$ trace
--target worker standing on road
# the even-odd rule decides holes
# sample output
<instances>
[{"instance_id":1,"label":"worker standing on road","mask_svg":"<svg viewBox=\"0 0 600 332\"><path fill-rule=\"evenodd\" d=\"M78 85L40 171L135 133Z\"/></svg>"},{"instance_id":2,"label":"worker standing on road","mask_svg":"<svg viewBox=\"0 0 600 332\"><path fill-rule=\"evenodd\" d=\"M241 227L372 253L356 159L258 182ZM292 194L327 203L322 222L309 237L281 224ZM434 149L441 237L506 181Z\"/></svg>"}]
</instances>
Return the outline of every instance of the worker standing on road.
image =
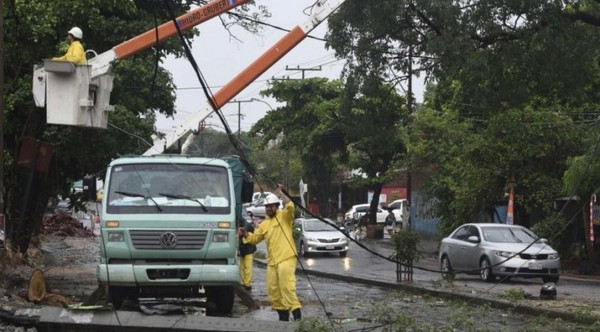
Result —
<instances>
[{"instance_id":1,"label":"worker standing on road","mask_svg":"<svg viewBox=\"0 0 600 332\"><path fill-rule=\"evenodd\" d=\"M241 278L243 286L249 293L252 289L252 274L254 253L257 250L256 245L249 243L244 243L242 236L239 239L239 245L240 267ZM253 222L249 222L242 218L241 223L241 227L246 229L247 232L254 232L254 226Z\"/></svg>"},{"instance_id":2,"label":"worker standing on road","mask_svg":"<svg viewBox=\"0 0 600 332\"><path fill-rule=\"evenodd\" d=\"M67 40L69 46L64 56L52 58L52 60L59 61L68 61L73 63L77 65L82 65L86 64L85 52L81 42L80 42L83 36L83 33L81 29L77 27L74 27L68 31Z\"/></svg>"},{"instance_id":3,"label":"worker standing on road","mask_svg":"<svg viewBox=\"0 0 600 332\"><path fill-rule=\"evenodd\" d=\"M283 198L284 206L283 210L278 209L281 200L275 194L270 194L265 197L265 211L267 216L251 234L244 228L238 228L239 235L243 237L243 242L257 244L264 240L267 248L267 273L266 278L267 292L272 308L278 312L280 321L289 321L291 311L295 321L301 320L301 305L297 297L295 272L296 266L296 246L292 234L293 223L295 208L294 203L290 201L288 197L281 192L281 186L278 184L277 193Z\"/></svg>"}]
</instances>

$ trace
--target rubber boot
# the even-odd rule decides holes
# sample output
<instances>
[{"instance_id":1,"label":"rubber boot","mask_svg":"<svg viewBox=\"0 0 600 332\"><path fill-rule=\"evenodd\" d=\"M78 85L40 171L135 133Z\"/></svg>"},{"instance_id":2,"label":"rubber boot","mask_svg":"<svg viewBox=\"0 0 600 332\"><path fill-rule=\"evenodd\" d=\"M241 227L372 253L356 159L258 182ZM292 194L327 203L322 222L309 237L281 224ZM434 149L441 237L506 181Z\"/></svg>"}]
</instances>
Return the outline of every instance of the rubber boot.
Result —
<instances>
[{"instance_id":1,"label":"rubber boot","mask_svg":"<svg viewBox=\"0 0 600 332\"><path fill-rule=\"evenodd\" d=\"M294 320L294 321L298 321L301 320L301 310L302 309L298 308L294 310L293 309L292 313Z\"/></svg>"},{"instance_id":2,"label":"rubber boot","mask_svg":"<svg viewBox=\"0 0 600 332\"><path fill-rule=\"evenodd\" d=\"M289 321L289 311L283 310L277 310L279 317L279 321Z\"/></svg>"}]
</instances>

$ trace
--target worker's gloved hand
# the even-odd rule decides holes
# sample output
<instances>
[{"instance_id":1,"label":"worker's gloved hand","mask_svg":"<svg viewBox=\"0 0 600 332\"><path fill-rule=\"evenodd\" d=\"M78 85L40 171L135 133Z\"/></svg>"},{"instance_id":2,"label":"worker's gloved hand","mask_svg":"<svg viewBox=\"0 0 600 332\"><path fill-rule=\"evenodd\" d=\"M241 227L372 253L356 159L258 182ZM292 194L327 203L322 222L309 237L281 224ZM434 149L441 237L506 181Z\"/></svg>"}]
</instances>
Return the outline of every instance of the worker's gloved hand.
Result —
<instances>
[{"instance_id":1,"label":"worker's gloved hand","mask_svg":"<svg viewBox=\"0 0 600 332\"><path fill-rule=\"evenodd\" d=\"M248 233L246 229L247 228L241 227L240 228L239 226L238 231L239 236L244 237L246 237Z\"/></svg>"}]
</instances>

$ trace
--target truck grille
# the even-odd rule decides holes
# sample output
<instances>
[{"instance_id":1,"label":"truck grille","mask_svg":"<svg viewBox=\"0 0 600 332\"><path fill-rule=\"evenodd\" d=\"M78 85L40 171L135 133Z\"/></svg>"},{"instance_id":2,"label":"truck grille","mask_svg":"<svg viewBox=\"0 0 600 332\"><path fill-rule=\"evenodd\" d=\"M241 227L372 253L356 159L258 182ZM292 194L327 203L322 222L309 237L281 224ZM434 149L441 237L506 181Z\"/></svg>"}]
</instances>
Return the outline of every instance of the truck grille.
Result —
<instances>
[{"instance_id":1,"label":"truck grille","mask_svg":"<svg viewBox=\"0 0 600 332\"><path fill-rule=\"evenodd\" d=\"M203 230L196 231L190 230L131 230L130 235L134 248L140 250L195 250L202 249L206 240L207 235L207 231Z\"/></svg>"}]
</instances>

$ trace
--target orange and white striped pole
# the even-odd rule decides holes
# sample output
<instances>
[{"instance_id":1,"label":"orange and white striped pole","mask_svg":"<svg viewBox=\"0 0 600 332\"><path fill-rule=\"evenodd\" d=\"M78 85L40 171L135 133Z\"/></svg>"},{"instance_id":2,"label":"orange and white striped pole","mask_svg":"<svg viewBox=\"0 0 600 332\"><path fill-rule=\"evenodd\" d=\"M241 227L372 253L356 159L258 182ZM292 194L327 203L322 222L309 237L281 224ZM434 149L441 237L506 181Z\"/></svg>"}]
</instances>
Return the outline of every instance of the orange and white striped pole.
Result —
<instances>
[{"instance_id":1,"label":"orange and white striped pole","mask_svg":"<svg viewBox=\"0 0 600 332\"><path fill-rule=\"evenodd\" d=\"M594 233L594 204L596 201L596 194L594 194L591 196L590 203L590 217L589 232L590 242L593 243L594 243L595 238Z\"/></svg>"},{"instance_id":2,"label":"orange and white striped pole","mask_svg":"<svg viewBox=\"0 0 600 332\"><path fill-rule=\"evenodd\" d=\"M506 224L510 225L514 224L514 190L512 186L511 186L509 194L509 198L508 202L507 213Z\"/></svg>"}]
</instances>

